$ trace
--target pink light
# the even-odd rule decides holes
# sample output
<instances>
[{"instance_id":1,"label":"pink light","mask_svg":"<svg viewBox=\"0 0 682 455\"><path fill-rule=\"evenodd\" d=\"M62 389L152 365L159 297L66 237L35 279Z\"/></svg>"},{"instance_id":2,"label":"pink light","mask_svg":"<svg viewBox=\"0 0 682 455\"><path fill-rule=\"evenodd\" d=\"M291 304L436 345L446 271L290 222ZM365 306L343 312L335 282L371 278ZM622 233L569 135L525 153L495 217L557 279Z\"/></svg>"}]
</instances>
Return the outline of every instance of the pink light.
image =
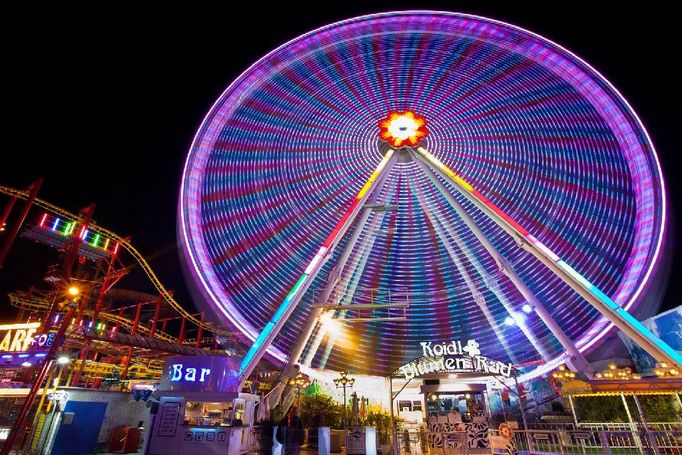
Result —
<instances>
[{"instance_id":1,"label":"pink light","mask_svg":"<svg viewBox=\"0 0 682 455\"><path fill-rule=\"evenodd\" d=\"M41 228L45 226L44 225L46 221L48 214L46 213L44 213L42 217L39 225Z\"/></svg>"}]
</instances>

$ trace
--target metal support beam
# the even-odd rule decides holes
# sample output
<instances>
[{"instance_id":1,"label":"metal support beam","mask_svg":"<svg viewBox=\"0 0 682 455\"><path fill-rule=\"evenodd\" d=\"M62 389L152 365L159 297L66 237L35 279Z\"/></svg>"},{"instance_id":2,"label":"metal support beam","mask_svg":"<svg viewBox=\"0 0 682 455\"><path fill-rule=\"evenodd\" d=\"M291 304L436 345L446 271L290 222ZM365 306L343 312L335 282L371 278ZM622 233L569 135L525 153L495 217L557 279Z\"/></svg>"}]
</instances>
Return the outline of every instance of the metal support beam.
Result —
<instances>
[{"instance_id":1,"label":"metal support beam","mask_svg":"<svg viewBox=\"0 0 682 455\"><path fill-rule=\"evenodd\" d=\"M682 368L682 356L657 337L639 321L631 315L623 308L526 230L462 178L446 166L422 147L418 147L415 154L427 162L441 175L453 185L455 189L465 197L512 237L520 247L532 254L541 262L610 321L657 360L667 362Z\"/></svg>"},{"instance_id":2,"label":"metal support beam","mask_svg":"<svg viewBox=\"0 0 682 455\"><path fill-rule=\"evenodd\" d=\"M312 259L264 328L254 341L251 347L244 356L240 365L239 381L242 385L249 376L300 301L302 297L323 266L329 258L343 236L353 223L363 208L364 204L376 185L391 168L396 156L395 150L389 148L377 167L362 187L348 209L336 225L316 254Z\"/></svg>"},{"instance_id":3,"label":"metal support beam","mask_svg":"<svg viewBox=\"0 0 682 455\"><path fill-rule=\"evenodd\" d=\"M0 248L0 270L19 231L23 225L30 210L43 183L43 178L41 177L29 186L30 192L19 216L5 240ZM4 231L4 226L6 219L14 205L16 200L16 196L8 205L3 216L2 224L0 226Z\"/></svg>"},{"instance_id":4,"label":"metal support beam","mask_svg":"<svg viewBox=\"0 0 682 455\"><path fill-rule=\"evenodd\" d=\"M430 221L447 252L464 279L467 286L470 291L474 301L478 306L498 339L500 343L512 362L516 363L515 355L503 334L499 329L499 325L491 312L483 295L477 287L473 279L466 269L462 261L455 251L453 246L446 236L444 231L448 231L463 252L465 246L452 227L442 223L438 216L434 216L431 212L430 208L426 203L424 194L414 182L410 178L410 187L415 194L425 214ZM536 340L530 340L531 345L537 348L541 344Z\"/></svg>"},{"instance_id":5,"label":"metal support beam","mask_svg":"<svg viewBox=\"0 0 682 455\"><path fill-rule=\"evenodd\" d=\"M460 217L495 261L503 274L507 276L512 283L531 306L535 308L537 313L550 330L572 357L581 358L583 357L564 332L549 315L530 289L526 285L511 265L501 253L488 239L471 217L447 190L443 184L439 181L429 167L419 155L415 154L415 159L425 174ZM516 321L519 327L545 360L552 358L524 321ZM515 316L507 307L511 317ZM584 361L584 367L588 363Z\"/></svg>"}]
</instances>

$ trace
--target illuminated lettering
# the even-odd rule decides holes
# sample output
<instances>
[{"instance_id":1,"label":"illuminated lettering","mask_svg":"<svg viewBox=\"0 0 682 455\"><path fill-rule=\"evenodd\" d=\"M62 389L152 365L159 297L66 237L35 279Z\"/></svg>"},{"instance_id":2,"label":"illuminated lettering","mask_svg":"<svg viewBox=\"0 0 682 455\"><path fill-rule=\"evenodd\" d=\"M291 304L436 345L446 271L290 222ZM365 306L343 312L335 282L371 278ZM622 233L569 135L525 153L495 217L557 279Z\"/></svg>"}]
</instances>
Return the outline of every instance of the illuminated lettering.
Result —
<instances>
[{"instance_id":1,"label":"illuminated lettering","mask_svg":"<svg viewBox=\"0 0 682 455\"><path fill-rule=\"evenodd\" d=\"M170 379L171 382L176 382L181 380L182 378L182 373L183 365L181 364L173 364L171 367L172 371Z\"/></svg>"},{"instance_id":2,"label":"illuminated lettering","mask_svg":"<svg viewBox=\"0 0 682 455\"><path fill-rule=\"evenodd\" d=\"M463 371L468 371L507 377L511 376L512 365L488 358L481 354L479 342L470 339L463 345L461 341L439 342L420 342L423 356L419 359L402 366L399 370L407 380L432 373L445 373Z\"/></svg>"},{"instance_id":3,"label":"illuminated lettering","mask_svg":"<svg viewBox=\"0 0 682 455\"><path fill-rule=\"evenodd\" d=\"M172 364L169 377L169 382L197 382L197 368L191 367L186 367L182 364ZM211 369L207 368L201 368L199 372L198 379L199 382L205 382L207 378L211 373Z\"/></svg>"},{"instance_id":4,"label":"illuminated lettering","mask_svg":"<svg viewBox=\"0 0 682 455\"><path fill-rule=\"evenodd\" d=\"M0 333L6 331L5 335L0 335L0 352L27 352L34 341L35 334L40 324L39 322L35 322L31 323L0 324Z\"/></svg>"}]
</instances>

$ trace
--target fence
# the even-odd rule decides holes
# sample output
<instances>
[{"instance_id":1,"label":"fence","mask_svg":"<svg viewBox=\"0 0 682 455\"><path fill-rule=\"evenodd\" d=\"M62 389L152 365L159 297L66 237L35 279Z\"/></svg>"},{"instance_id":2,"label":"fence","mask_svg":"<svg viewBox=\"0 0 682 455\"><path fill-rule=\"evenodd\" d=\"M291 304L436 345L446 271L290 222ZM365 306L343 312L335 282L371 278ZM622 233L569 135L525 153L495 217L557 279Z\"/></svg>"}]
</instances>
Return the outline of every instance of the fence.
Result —
<instances>
[{"instance_id":1,"label":"fence","mask_svg":"<svg viewBox=\"0 0 682 455\"><path fill-rule=\"evenodd\" d=\"M502 435L498 430L489 430L485 436L468 434L464 431L448 432L406 431L398 434L399 454L408 455L432 454L437 455L472 454L539 455L581 455L594 454L617 455L682 455L682 431L671 429L653 429L649 431L636 431L598 428L598 429L513 430L512 435Z\"/></svg>"}]
</instances>

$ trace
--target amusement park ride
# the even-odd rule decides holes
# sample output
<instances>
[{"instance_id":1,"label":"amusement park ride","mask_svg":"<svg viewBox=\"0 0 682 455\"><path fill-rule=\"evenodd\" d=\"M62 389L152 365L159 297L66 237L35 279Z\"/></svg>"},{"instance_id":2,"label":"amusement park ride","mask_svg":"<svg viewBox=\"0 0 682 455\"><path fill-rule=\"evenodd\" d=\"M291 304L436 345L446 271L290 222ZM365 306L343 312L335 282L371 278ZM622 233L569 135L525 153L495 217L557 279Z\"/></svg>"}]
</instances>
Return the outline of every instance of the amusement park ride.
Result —
<instances>
[{"instance_id":1,"label":"amusement park ride","mask_svg":"<svg viewBox=\"0 0 682 455\"><path fill-rule=\"evenodd\" d=\"M79 305L67 343L82 352L73 384L80 382L90 352L122 359L122 378L130 372L132 351L152 370L161 354L205 355L234 335L247 349L238 367L239 390L264 358L284 367L271 399L276 400L301 365L385 376L419 356L420 342L469 342L524 371L519 382L546 374L564 363L587 375L593 374L585 357L615 326L660 362L682 369L682 357L629 313L646 303L644 297L657 272L666 223L666 193L654 147L639 119L617 90L592 67L560 46L523 29L484 18L453 13L405 12L360 17L324 27L288 42L252 65L221 95L199 129L186 162L180 196L179 238L187 271L206 305L200 315L190 314L163 285L131 242L93 222L94 205L74 215L37 197L41 181L24 190L0 187L11 199L0 220L3 228L17 199L27 200L0 252L0 265L33 205L46 211L21 235L64 251L63 267L55 283L70 283L77 259L96 265L88 279L97 283ZM112 288L126 273L119 256L130 254L154 285L159 295L124 306L107 306ZM55 320L54 293L28 292L13 293L9 300L24 314L43 313L46 325ZM179 333L170 334L169 321L180 320ZM224 326L207 322L214 315Z\"/></svg>"},{"instance_id":2,"label":"amusement park ride","mask_svg":"<svg viewBox=\"0 0 682 455\"><path fill-rule=\"evenodd\" d=\"M9 294L9 302L18 309L18 322L26 319L43 321L43 331L57 326L66 310L56 308L55 304L66 287L75 283L84 290L63 350L80 352L68 384L75 386L104 380L158 379L163 363L159 358L169 354L208 355L226 355L223 349L218 352L218 340L215 335L222 338L223 343L230 342L230 334L203 320L204 313L191 314L177 302L156 276L144 258L129 241L97 225L92 218L93 205L78 214L71 213L37 197L38 181L24 191L2 186L0 192L11 197L0 223L8 230L6 223L17 200L26 199L25 204L3 245L4 259L9 246L21 229L28 225L20 235L25 238L48 245L62 252L62 263L49 268L44 279L52 288L21 290ZM123 265L121 257L125 253L130 254L158 290L158 296L113 288L128 273L128 268ZM34 224L26 222L28 211L33 206L43 209Z\"/></svg>"},{"instance_id":3,"label":"amusement park ride","mask_svg":"<svg viewBox=\"0 0 682 455\"><path fill-rule=\"evenodd\" d=\"M525 367L521 381L545 374L566 361L576 370L592 374L584 358L615 326L658 360L680 366L682 358L628 312L644 305L646 292L657 273L666 221L666 194L654 147L638 117L616 89L588 64L560 46L523 29L485 18L442 12L405 12L366 16L323 27L284 44L251 66L225 90L204 120L187 158L181 191L179 230L186 265L209 308L251 346L241 361L240 374L244 381L267 352L274 361L384 376L418 356L420 341L478 340L482 350Z\"/></svg>"}]
</instances>

